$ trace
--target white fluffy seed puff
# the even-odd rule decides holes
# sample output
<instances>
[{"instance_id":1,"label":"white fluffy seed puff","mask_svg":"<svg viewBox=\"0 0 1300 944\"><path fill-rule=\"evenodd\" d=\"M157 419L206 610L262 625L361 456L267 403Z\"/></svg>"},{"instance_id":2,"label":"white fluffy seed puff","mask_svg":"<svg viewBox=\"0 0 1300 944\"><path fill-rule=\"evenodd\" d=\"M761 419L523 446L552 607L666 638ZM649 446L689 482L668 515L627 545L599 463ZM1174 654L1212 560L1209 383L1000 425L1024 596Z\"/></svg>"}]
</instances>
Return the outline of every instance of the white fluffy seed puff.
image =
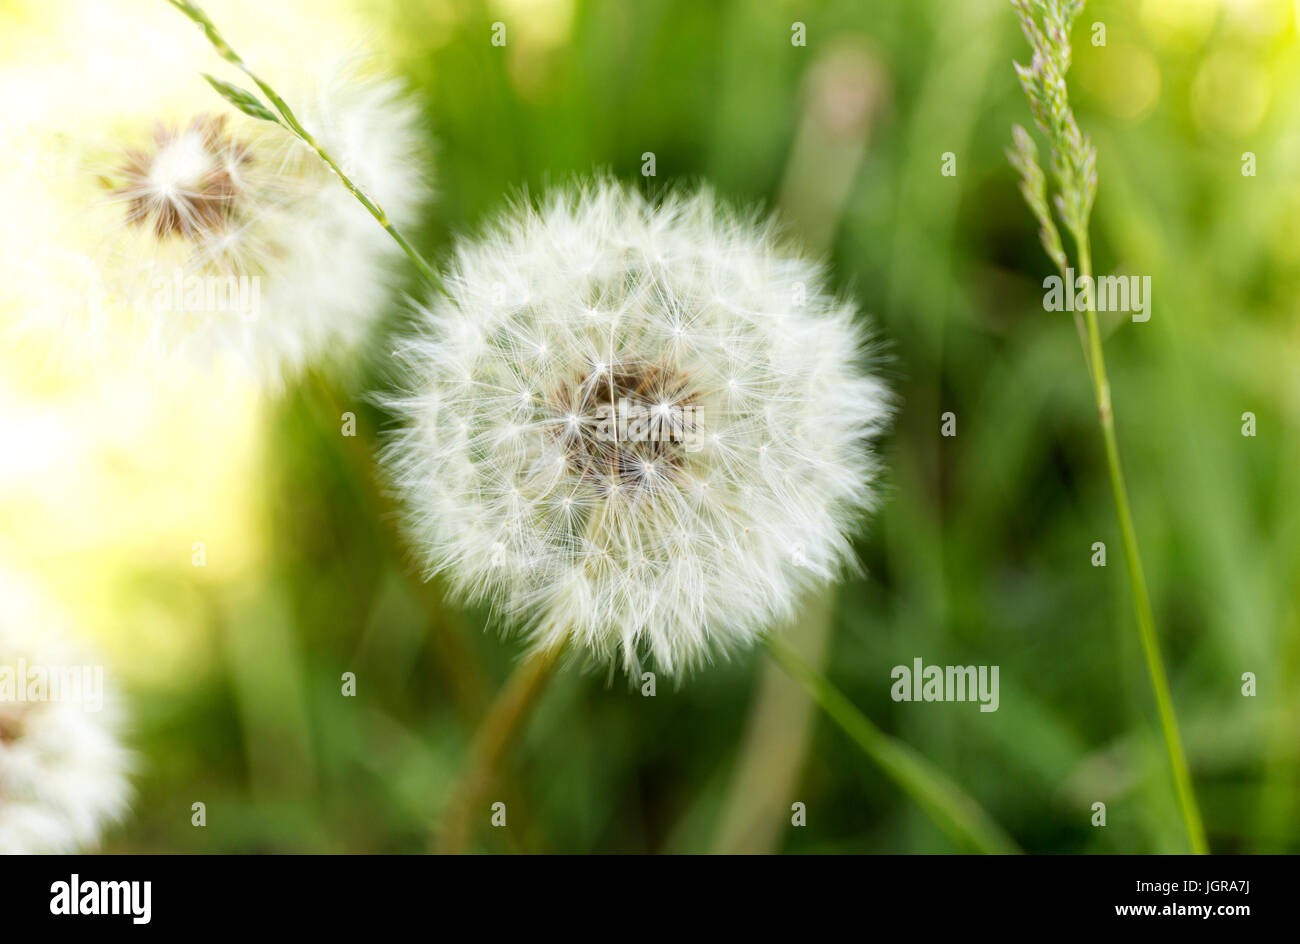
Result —
<instances>
[{"instance_id":1,"label":"white fluffy seed puff","mask_svg":"<svg viewBox=\"0 0 1300 944\"><path fill-rule=\"evenodd\" d=\"M127 777L130 757L116 736L119 709L102 666L90 660L62 634L62 627L44 599L13 575L0 570L0 854L32 854L69 852L95 846L104 827L124 813L130 792Z\"/></svg>"},{"instance_id":2,"label":"white fluffy seed puff","mask_svg":"<svg viewBox=\"0 0 1300 944\"><path fill-rule=\"evenodd\" d=\"M780 248L773 229L730 213L706 191L653 203L617 183L601 181L507 213L480 240L459 247L446 280L448 292L420 312L418 327L399 349L407 393L389 402L402 419L383 456L409 510L410 530L430 572L443 572L466 598L489 601L500 616L525 625L536 648L567 642L596 662L615 663L636 674L645 655L665 674L680 675L721 654L750 645L778 619L790 616L802 593L832 579L851 558L849 533L873 502L871 441L890 416L889 393L862 365L868 352L851 303L830 296L820 267Z\"/></svg>"},{"instance_id":3,"label":"white fluffy seed puff","mask_svg":"<svg viewBox=\"0 0 1300 944\"><path fill-rule=\"evenodd\" d=\"M273 388L306 365L360 343L382 312L400 250L312 151L280 126L244 116L221 99L199 74L202 70L250 88L252 82L218 59L192 23L156 0L50 6L45 31L23 26L21 48L0 72L0 183L6 210L0 217L0 313L26 339L53 341L62 355L142 353L158 367L229 364ZM415 110L392 81L366 73L363 58L324 12L292 2L288 14L270 4L214 4L212 12L237 49L293 106L298 117L362 189L375 198L399 227L410 224L427 190Z\"/></svg>"}]
</instances>

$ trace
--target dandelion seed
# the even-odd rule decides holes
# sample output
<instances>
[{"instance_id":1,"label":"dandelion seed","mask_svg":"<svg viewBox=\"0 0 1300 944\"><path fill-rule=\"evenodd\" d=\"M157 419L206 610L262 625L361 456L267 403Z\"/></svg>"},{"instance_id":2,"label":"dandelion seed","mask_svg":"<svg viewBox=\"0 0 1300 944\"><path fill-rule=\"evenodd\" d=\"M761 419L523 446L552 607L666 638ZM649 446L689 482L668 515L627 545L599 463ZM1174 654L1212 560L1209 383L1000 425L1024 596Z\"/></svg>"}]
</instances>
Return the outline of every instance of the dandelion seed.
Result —
<instances>
[{"instance_id":1,"label":"dandelion seed","mask_svg":"<svg viewBox=\"0 0 1300 944\"><path fill-rule=\"evenodd\" d=\"M602 181L551 196L540 211L521 207L505 215L484 237L459 247L447 283L449 296L432 301L403 347L405 393L388 401L404 424L385 448L384 460L408 507L410 532L431 572L445 572L465 597L489 600L505 618L522 623L538 648L570 641L596 662L619 661L631 673L646 656L664 673L677 674L756 641L777 619L789 617L803 592L832 579L851 558L848 536L873 501L871 441L890 416L889 394L860 364L866 350L852 305L829 296L819 267L779 248L772 229L734 215L707 193L669 198L657 206L616 183ZM508 276L526 281L529 303L505 310L493 302L493 288ZM646 435L638 423L662 410L674 415L691 407L695 429L659 424L669 435ZM526 410L504 409L498 392L520 383L537 392ZM814 287L800 309L778 307L797 283ZM542 338L552 355L544 360L522 356L523 340ZM805 548L805 566L794 567L786 550L797 542ZM467 323L481 328L482 344L467 345ZM449 380L468 368L473 384L463 388ZM609 318L589 317L597 305ZM678 326L692 339L680 344Z\"/></svg>"}]
</instances>

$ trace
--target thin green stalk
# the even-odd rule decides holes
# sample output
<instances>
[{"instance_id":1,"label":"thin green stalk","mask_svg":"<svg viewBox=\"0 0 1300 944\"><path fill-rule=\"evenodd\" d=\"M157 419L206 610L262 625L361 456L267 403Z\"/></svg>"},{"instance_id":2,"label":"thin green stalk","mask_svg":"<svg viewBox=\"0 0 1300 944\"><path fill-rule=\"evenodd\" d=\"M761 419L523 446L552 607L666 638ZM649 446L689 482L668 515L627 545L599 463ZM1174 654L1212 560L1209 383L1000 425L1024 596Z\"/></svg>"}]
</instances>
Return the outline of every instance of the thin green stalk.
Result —
<instances>
[{"instance_id":1,"label":"thin green stalk","mask_svg":"<svg viewBox=\"0 0 1300 944\"><path fill-rule=\"evenodd\" d=\"M496 698L475 734L469 760L452 790L441 820L441 834L434 837L434 850L446 853L464 853L473 835L476 818L482 814L480 807L484 792L491 786L506 752L522 731L533 707L551 679L566 647L562 644L553 648L537 651L518 666Z\"/></svg>"},{"instance_id":2,"label":"thin green stalk","mask_svg":"<svg viewBox=\"0 0 1300 944\"><path fill-rule=\"evenodd\" d=\"M909 795L914 799L938 826L958 844L989 854L1013 854L1021 851L1014 842L989 816L978 803L915 750L881 731L845 696L824 677L800 658L790 645L777 636L767 639L767 649L776 662L796 681L802 685L833 721Z\"/></svg>"},{"instance_id":3,"label":"thin green stalk","mask_svg":"<svg viewBox=\"0 0 1300 944\"><path fill-rule=\"evenodd\" d=\"M1088 338L1087 358L1104 439L1109 475L1126 558L1127 569L1142 646L1157 705L1162 730L1171 766L1180 807L1193 853L1206 854L1209 850L1173 706L1172 698L1159 646L1152 609L1141 561L1118 448L1111 397L1094 300L1090 292L1085 312ZM1074 234L1078 248L1081 275L1086 284L1092 284L1092 262L1089 236L1085 230Z\"/></svg>"},{"instance_id":4,"label":"thin green stalk","mask_svg":"<svg viewBox=\"0 0 1300 944\"><path fill-rule=\"evenodd\" d=\"M1066 78L1072 58L1070 31L1086 0L1011 0L1034 52L1030 65L1013 64L1037 125L1050 144L1049 165L1058 190L1054 202L1057 214L1075 240L1083 284L1093 286L1089 225L1098 182L1096 150L1079 126L1070 106ZM1181 810L1192 851L1203 855L1208 849L1175 717L1140 558L1119 456L1109 383L1106 372L1094 298L1090 292L1085 310L1086 332L1081 332L1085 361L1094 389L1106 449L1108 469L1126 556L1128 574L1148 673L1151 679ZM1068 259L1050 208L1044 172L1038 163L1036 146L1026 130L1015 125L1008 158L1021 177L1021 193L1039 223L1043 248L1062 273L1066 291L1074 291L1068 279Z\"/></svg>"},{"instance_id":5,"label":"thin green stalk","mask_svg":"<svg viewBox=\"0 0 1300 944\"><path fill-rule=\"evenodd\" d=\"M219 56L248 76L275 109L274 114L250 93L205 75L214 89L236 107L250 116L280 124L309 146L402 249L432 286L443 292L441 279L432 267L397 229L381 206L361 190L343 171L334 159L299 121L287 102L268 84L252 71L224 38L206 13L193 0L166 0L175 8L200 27Z\"/></svg>"}]
</instances>

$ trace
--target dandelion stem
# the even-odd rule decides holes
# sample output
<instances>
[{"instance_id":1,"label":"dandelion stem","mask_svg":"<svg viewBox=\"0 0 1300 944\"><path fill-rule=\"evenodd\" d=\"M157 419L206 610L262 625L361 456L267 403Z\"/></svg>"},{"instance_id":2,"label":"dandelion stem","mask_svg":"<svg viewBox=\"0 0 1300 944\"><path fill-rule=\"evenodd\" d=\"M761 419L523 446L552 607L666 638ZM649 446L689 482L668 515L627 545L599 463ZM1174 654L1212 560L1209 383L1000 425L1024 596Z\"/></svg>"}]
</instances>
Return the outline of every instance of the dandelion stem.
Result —
<instances>
[{"instance_id":1,"label":"dandelion stem","mask_svg":"<svg viewBox=\"0 0 1300 944\"><path fill-rule=\"evenodd\" d=\"M252 71L225 39L205 12L191 0L166 0L174 7L201 28L209 42L220 57L243 72L251 80L274 107L279 118L262 110L261 114L283 126L314 151L350 192L403 250L415 266L434 288L445 293L440 278L432 267L397 229L381 206L360 189L344 172L335 160L305 127L299 121L287 102L268 84Z\"/></svg>"},{"instance_id":2,"label":"dandelion stem","mask_svg":"<svg viewBox=\"0 0 1300 944\"><path fill-rule=\"evenodd\" d=\"M834 722L906 792L949 837L962 846L990 854L1008 854L1021 852L1012 839L993 821L980 805L914 749L882 732L841 692L800 657L788 643L776 636L767 639L767 649L776 662L796 681L801 684Z\"/></svg>"},{"instance_id":3,"label":"dandelion stem","mask_svg":"<svg viewBox=\"0 0 1300 944\"><path fill-rule=\"evenodd\" d=\"M449 853L465 852L471 837L483 794L491 786L502 757L524 727L530 710L544 690L565 648L562 644L551 648L537 651L517 668L490 707L475 736L468 764L453 788L442 818L443 828L437 851Z\"/></svg>"},{"instance_id":4,"label":"dandelion stem","mask_svg":"<svg viewBox=\"0 0 1300 944\"><path fill-rule=\"evenodd\" d=\"M1086 353L1104 439L1109 475L1127 563L1127 570L1145 661L1155 696L1162 730L1171 766L1181 812L1193 853L1206 854L1209 850L1182 743L1160 649L1150 600L1141 561L1118 448L1111 397L1094 300L1090 292L1085 312L1088 341ZM1086 229L1074 233L1078 248L1080 273L1086 284L1092 284L1092 262L1089 236Z\"/></svg>"}]
</instances>

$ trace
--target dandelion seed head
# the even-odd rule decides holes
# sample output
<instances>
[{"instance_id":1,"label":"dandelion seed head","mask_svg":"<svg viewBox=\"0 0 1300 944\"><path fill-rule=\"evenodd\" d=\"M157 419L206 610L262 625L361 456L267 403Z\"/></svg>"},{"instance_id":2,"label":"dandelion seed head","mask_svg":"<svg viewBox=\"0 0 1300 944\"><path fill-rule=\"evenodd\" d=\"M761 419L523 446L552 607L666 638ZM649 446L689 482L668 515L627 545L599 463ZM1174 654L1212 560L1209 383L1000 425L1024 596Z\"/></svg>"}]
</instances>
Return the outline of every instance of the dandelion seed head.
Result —
<instances>
[{"instance_id":1,"label":"dandelion seed head","mask_svg":"<svg viewBox=\"0 0 1300 944\"><path fill-rule=\"evenodd\" d=\"M60 698L30 698L31 690L20 698L19 686L29 689L33 667L51 675L66 669L77 671L91 662L65 635L62 624L47 602L15 574L0 570L0 676L9 684L0 684L0 854L66 853L95 846L104 828L125 812L130 791L127 776L131 762L118 737L118 707L112 692L103 692L103 705L63 690Z\"/></svg>"},{"instance_id":2,"label":"dandelion seed head","mask_svg":"<svg viewBox=\"0 0 1300 944\"><path fill-rule=\"evenodd\" d=\"M30 38L25 61L0 67L0 98L20 102L41 87L43 109L16 107L0 117L0 190L18 195L18 205L0 219L0 308L17 336L74 359L114 352L142 358L156 368L232 368L273 389L309 365L356 350L380 318L401 251L317 156L283 127L235 112L200 78L200 70L227 74L199 32L148 2L121 0L107 16L100 4L69 0L71 8ZM348 36L340 14L291 1L283 10L237 0L219 17L243 54L265 66L303 124L399 228L410 224L427 194L429 173L415 108L395 81L376 73ZM306 31L290 60L270 37L288 32Z\"/></svg>"},{"instance_id":3,"label":"dandelion seed head","mask_svg":"<svg viewBox=\"0 0 1300 944\"><path fill-rule=\"evenodd\" d=\"M803 594L833 579L852 558L849 537L874 500L872 441L888 420L890 397L882 382L864 369L868 349L852 304L830 295L820 267L783 248L772 228L728 211L708 191L651 202L622 185L602 180L550 195L537 210L523 205L505 214L483 237L460 245L447 278L448 297L432 300L402 343L405 393L389 400L402 422L384 451L384 461L408 508L410 534L430 572L444 572L463 596L486 601L541 648L568 641L597 662L615 661L634 673L646 659L669 676L684 673L719 655L748 646L780 620L790 617ZM494 302L492 288L508 274L526 283L528 303L507 309ZM801 307L781 307L796 281L811 287ZM551 354L546 360L522 355L540 337ZM652 431L617 421L624 406ZM524 409L512 392L522 387L538 392ZM466 324L478 326L481 344L466 344ZM468 370L472 384L453 383Z\"/></svg>"}]
</instances>

